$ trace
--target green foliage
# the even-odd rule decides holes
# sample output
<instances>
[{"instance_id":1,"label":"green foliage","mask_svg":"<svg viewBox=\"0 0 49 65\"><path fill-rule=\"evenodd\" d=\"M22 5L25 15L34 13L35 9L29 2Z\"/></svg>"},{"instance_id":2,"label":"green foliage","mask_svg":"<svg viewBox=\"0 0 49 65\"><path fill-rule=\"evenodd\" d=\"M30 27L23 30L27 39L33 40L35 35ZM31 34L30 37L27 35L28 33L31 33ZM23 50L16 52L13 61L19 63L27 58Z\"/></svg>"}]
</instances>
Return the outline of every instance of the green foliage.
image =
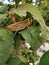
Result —
<instances>
[{"instance_id":1,"label":"green foliage","mask_svg":"<svg viewBox=\"0 0 49 65\"><path fill-rule=\"evenodd\" d=\"M7 25L15 24L11 22L13 21L12 20L9 14L8 13L8 5L2 6L0 9L0 65L7 65L5 64L10 65L29 65L28 62L32 62L33 63L38 60L38 55L37 57L36 51L42 44L48 40L49 42L49 32L46 28L46 26L45 22L48 20L49 22L49 6L44 6L46 5L42 4L41 5L41 0L39 0L40 4L36 5L38 6L30 4L31 2L32 4L32 0L27 0L24 2L21 1L23 0L14 0L15 2L15 5L11 5L10 4L11 8L10 8L12 13L14 14L14 18L15 18L17 22L16 23L20 22L21 21L22 21L25 23L26 27L27 28L22 29L17 31L18 30L14 31L8 30L6 28ZM48 60L49 55L49 51L48 51L41 57L39 65L49 65L49 58ZM29 18L32 18L32 23L29 27L28 24L23 21L25 20ZM29 48L26 47L25 42L28 42L28 45L29 43L31 47ZM19 6L20 1L24 4L20 4ZM15 8L15 6L16 5L17 8Z\"/></svg>"},{"instance_id":2,"label":"green foliage","mask_svg":"<svg viewBox=\"0 0 49 65\"><path fill-rule=\"evenodd\" d=\"M0 37L4 40L8 42L9 44L13 44L14 43L13 36L12 32L11 32L8 30L1 28L0 29Z\"/></svg>"},{"instance_id":3,"label":"green foliage","mask_svg":"<svg viewBox=\"0 0 49 65\"><path fill-rule=\"evenodd\" d=\"M5 29L0 28L0 65L4 65L5 63L8 59L12 53L14 48L13 45L14 41L13 38L13 34L9 31Z\"/></svg>"},{"instance_id":4,"label":"green foliage","mask_svg":"<svg viewBox=\"0 0 49 65\"><path fill-rule=\"evenodd\" d=\"M17 55L20 60L24 63L27 63L28 61L23 55L19 54L20 55Z\"/></svg>"},{"instance_id":5,"label":"green foliage","mask_svg":"<svg viewBox=\"0 0 49 65\"><path fill-rule=\"evenodd\" d=\"M49 65L49 51L47 51L47 53L46 51L42 57L41 57L39 65Z\"/></svg>"}]
</instances>

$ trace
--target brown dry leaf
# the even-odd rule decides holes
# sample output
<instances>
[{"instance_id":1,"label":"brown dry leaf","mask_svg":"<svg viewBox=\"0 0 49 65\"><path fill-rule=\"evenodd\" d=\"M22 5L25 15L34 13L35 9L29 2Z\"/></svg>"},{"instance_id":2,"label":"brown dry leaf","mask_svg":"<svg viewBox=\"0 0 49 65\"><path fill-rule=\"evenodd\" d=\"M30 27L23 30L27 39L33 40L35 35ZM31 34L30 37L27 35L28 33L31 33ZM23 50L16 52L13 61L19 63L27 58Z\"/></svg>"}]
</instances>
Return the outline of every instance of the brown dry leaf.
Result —
<instances>
[{"instance_id":1,"label":"brown dry leaf","mask_svg":"<svg viewBox=\"0 0 49 65\"><path fill-rule=\"evenodd\" d=\"M30 24L31 26L32 20L33 19L29 18L23 21L14 23L10 25L6 26L6 29L8 29L12 31L18 31L23 29L29 26Z\"/></svg>"}]
</instances>

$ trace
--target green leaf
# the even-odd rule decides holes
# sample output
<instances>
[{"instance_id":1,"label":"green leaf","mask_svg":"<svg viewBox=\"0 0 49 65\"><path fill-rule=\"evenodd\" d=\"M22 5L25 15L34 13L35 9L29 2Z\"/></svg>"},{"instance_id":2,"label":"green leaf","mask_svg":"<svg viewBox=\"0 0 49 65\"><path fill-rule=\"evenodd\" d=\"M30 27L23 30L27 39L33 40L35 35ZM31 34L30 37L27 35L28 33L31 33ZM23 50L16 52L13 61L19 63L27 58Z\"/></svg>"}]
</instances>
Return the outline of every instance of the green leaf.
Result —
<instances>
[{"instance_id":1,"label":"green leaf","mask_svg":"<svg viewBox=\"0 0 49 65\"><path fill-rule=\"evenodd\" d=\"M25 16L27 11L31 13L36 20L40 23L42 30L46 31L44 30L46 30L46 26L43 18L40 12L37 7L38 6L31 5L33 4L29 4L25 3L27 4L22 4L18 6L18 8L13 10L13 11L11 12L16 13L21 16ZM37 16L37 14L38 14L38 15Z\"/></svg>"},{"instance_id":2,"label":"green leaf","mask_svg":"<svg viewBox=\"0 0 49 65\"><path fill-rule=\"evenodd\" d=\"M41 31L40 32L39 27L35 26L32 26L28 29L26 29L22 31L21 32L22 37L30 44L34 51L35 50L39 48L39 47L43 42L44 41L42 37L39 36L39 35Z\"/></svg>"},{"instance_id":3,"label":"green leaf","mask_svg":"<svg viewBox=\"0 0 49 65\"><path fill-rule=\"evenodd\" d=\"M28 61L25 57L19 54L20 55L17 55L20 60L25 63L29 62Z\"/></svg>"},{"instance_id":4,"label":"green leaf","mask_svg":"<svg viewBox=\"0 0 49 65\"><path fill-rule=\"evenodd\" d=\"M13 45L14 41L13 38L13 34L9 31L5 29L0 28L0 65L4 65L5 63L8 59L12 53L14 49Z\"/></svg>"},{"instance_id":5,"label":"green leaf","mask_svg":"<svg viewBox=\"0 0 49 65\"><path fill-rule=\"evenodd\" d=\"M6 29L0 28L0 37L4 40L8 42L10 43L8 44L13 44L14 43L14 39L13 34L12 32Z\"/></svg>"},{"instance_id":6,"label":"green leaf","mask_svg":"<svg viewBox=\"0 0 49 65\"><path fill-rule=\"evenodd\" d=\"M21 62L18 57L14 57L10 59L9 58L8 65L28 65L26 62L26 64Z\"/></svg>"},{"instance_id":7,"label":"green leaf","mask_svg":"<svg viewBox=\"0 0 49 65\"><path fill-rule=\"evenodd\" d=\"M49 51L48 51L44 53L40 60L40 61L39 65L49 65Z\"/></svg>"}]
</instances>

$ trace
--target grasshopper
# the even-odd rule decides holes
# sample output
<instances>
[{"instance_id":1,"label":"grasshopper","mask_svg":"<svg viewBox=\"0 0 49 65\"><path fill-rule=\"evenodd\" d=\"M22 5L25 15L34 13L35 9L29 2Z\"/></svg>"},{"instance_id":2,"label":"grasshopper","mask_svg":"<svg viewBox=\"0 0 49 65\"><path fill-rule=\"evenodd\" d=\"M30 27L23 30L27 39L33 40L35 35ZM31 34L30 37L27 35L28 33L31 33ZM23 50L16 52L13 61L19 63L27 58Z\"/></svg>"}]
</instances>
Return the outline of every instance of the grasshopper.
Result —
<instances>
[{"instance_id":1,"label":"grasshopper","mask_svg":"<svg viewBox=\"0 0 49 65\"><path fill-rule=\"evenodd\" d=\"M30 24L31 26L32 20L33 19L29 18L23 21L17 22L10 25L6 26L6 28L12 31L18 31L23 29L29 26Z\"/></svg>"}]
</instances>

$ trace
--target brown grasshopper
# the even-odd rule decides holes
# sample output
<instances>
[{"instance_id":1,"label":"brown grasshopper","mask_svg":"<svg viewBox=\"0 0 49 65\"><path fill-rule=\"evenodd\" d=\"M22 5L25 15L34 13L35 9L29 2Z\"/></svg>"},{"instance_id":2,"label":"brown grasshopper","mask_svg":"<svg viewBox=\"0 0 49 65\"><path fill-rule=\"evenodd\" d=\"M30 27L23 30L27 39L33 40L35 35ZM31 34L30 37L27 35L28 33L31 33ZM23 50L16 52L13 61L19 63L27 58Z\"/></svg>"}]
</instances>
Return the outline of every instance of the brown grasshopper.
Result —
<instances>
[{"instance_id":1,"label":"brown grasshopper","mask_svg":"<svg viewBox=\"0 0 49 65\"><path fill-rule=\"evenodd\" d=\"M16 31L21 30L29 26L30 24L31 26L32 20L33 19L29 18L23 21L17 22L10 25L6 26L6 28L12 31Z\"/></svg>"}]
</instances>

